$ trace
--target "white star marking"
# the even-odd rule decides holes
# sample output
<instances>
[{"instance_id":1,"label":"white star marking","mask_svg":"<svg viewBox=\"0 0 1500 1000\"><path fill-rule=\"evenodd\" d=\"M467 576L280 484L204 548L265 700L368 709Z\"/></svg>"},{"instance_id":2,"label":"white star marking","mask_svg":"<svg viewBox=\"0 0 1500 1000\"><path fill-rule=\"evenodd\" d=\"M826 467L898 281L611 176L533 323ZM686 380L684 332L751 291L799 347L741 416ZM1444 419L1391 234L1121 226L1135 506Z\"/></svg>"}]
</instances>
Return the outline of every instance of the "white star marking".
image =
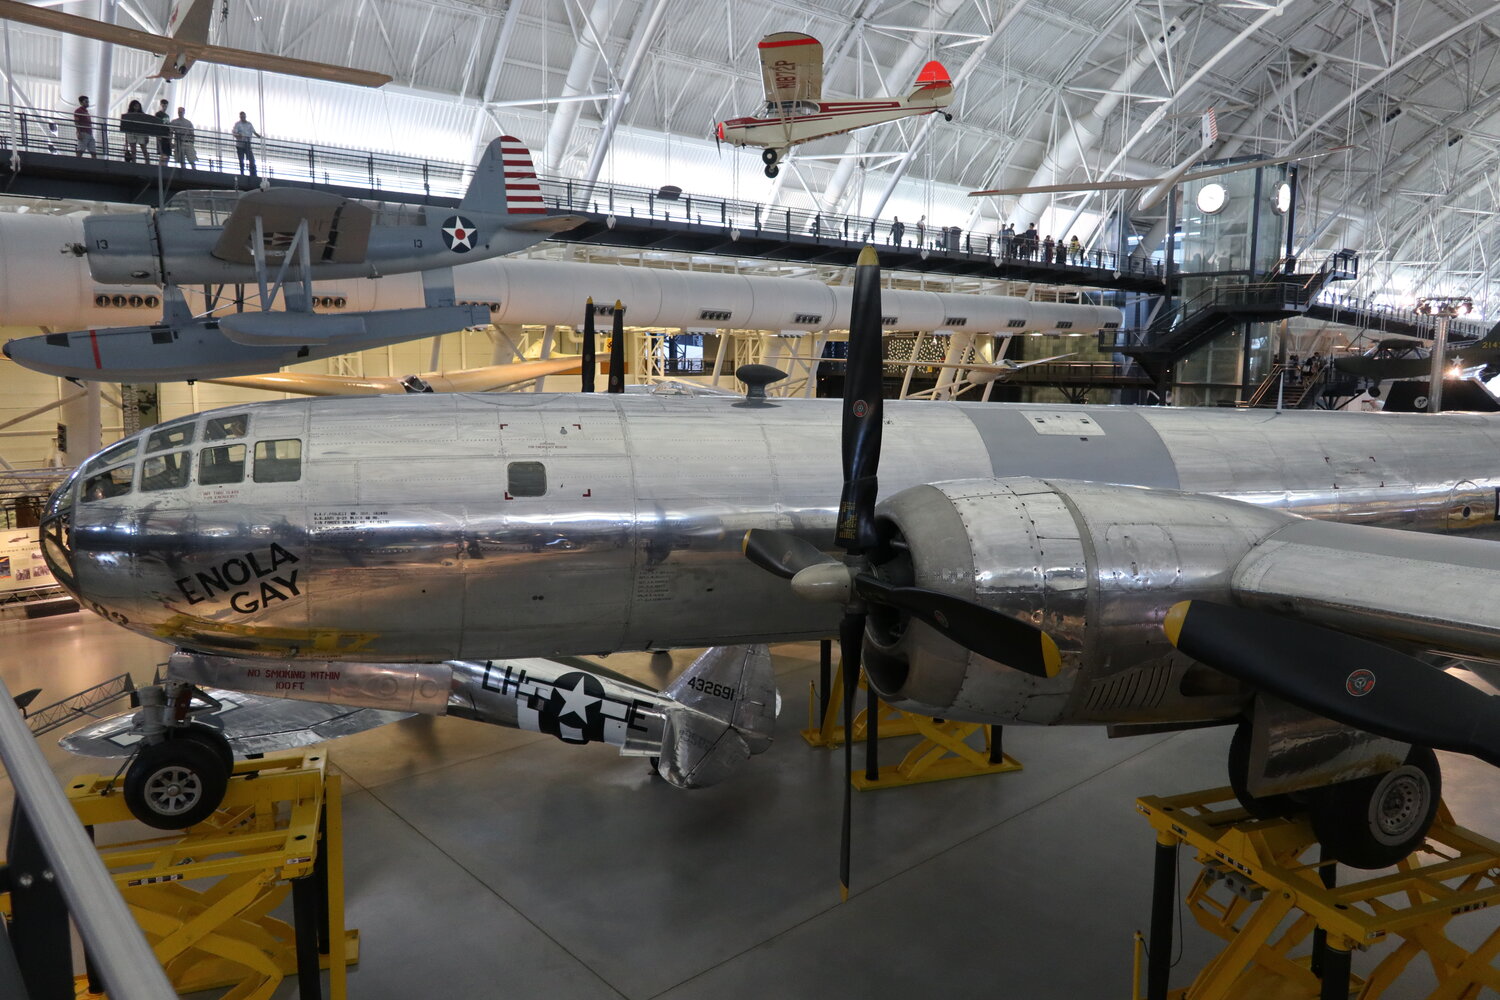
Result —
<instances>
[{"instance_id":1,"label":"white star marking","mask_svg":"<svg viewBox=\"0 0 1500 1000\"><path fill-rule=\"evenodd\" d=\"M569 690L560 686L553 689L564 698L564 704L559 713L559 718L570 713L587 724L587 710L590 705L603 701L602 699L587 694L585 690L586 678L580 675L573 689Z\"/></svg>"},{"instance_id":2,"label":"white star marking","mask_svg":"<svg viewBox=\"0 0 1500 1000\"><path fill-rule=\"evenodd\" d=\"M451 238L451 249L457 249L461 247L467 249L472 249L475 232L471 226L464 225L462 220L457 220L455 225L443 228L443 232Z\"/></svg>"}]
</instances>

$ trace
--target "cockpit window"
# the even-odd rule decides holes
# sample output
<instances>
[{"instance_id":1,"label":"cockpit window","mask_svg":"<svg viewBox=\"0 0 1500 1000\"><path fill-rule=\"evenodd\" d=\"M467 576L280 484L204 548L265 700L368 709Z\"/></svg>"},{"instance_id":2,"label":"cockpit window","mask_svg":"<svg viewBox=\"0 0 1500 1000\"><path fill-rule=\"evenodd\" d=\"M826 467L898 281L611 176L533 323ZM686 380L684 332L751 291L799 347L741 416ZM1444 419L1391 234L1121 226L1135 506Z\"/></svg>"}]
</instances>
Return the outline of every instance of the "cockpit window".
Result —
<instances>
[{"instance_id":1,"label":"cockpit window","mask_svg":"<svg viewBox=\"0 0 1500 1000\"><path fill-rule=\"evenodd\" d=\"M213 441L244 437L248 429L249 414L241 413L222 417L210 418L205 422L204 441Z\"/></svg>"},{"instance_id":2,"label":"cockpit window","mask_svg":"<svg viewBox=\"0 0 1500 1000\"><path fill-rule=\"evenodd\" d=\"M153 491L180 488L187 485L190 471L190 452L181 451L168 454L147 457L142 466L141 491Z\"/></svg>"},{"instance_id":3,"label":"cockpit window","mask_svg":"<svg viewBox=\"0 0 1500 1000\"><path fill-rule=\"evenodd\" d=\"M151 433L147 439L146 454L184 446L192 443L195 424L192 420L163 426Z\"/></svg>"},{"instance_id":4,"label":"cockpit window","mask_svg":"<svg viewBox=\"0 0 1500 1000\"><path fill-rule=\"evenodd\" d=\"M134 458L138 447L138 440L133 437L120 442L96 456L86 467L85 472L93 472Z\"/></svg>"},{"instance_id":5,"label":"cockpit window","mask_svg":"<svg viewBox=\"0 0 1500 1000\"><path fill-rule=\"evenodd\" d=\"M205 448L200 451L198 477L199 485L217 485L242 483L244 477L246 446L242 444L236 444Z\"/></svg>"},{"instance_id":6,"label":"cockpit window","mask_svg":"<svg viewBox=\"0 0 1500 1000\"><path fill-rule=\"evenodd\" d=\"M300 439L280 439L256 442L253 478L256 483L294 482L300 479L302 445Z\"/></svg>"},{"instance_id":7,"label":"cockpit window","mask_svg":"<svg viewBox=\"0 0 1500 1000\"><path fill-rule=\"evenodd\" d=\"M85 482L81 499L86 502L116 497L127 494L131 491L133 479L134 466L127 464L90 477Z\"/></svg>"}]
</instances>

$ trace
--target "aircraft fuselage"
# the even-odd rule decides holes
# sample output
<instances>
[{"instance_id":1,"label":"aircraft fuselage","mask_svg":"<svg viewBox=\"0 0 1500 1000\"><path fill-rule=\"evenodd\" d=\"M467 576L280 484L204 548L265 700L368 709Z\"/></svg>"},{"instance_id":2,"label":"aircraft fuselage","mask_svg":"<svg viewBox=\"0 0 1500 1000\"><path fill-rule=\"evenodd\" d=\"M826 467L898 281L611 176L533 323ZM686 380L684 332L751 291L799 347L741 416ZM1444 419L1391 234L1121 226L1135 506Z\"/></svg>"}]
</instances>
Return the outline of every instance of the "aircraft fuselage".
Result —
<instances>
[{"instance_id":1,"label":"aircraft fuselage","mask_svg":"<svg viewBox=\"0 0 1500 1000\"><path fill-rule=\"evenodd\" d=\"M753 526L789 531L831 548L840 474L839 401L566 395L452 394L276 401L202 414L149 429L95 456L54 498L43 526L44 550L59 578L91 609L134 631L189 649L237 656L402 662L556 655L818 638L836 631L839 607L805 602L741 555L741 538ZM1499 534L1500 425L1484 417L888 402L880 495L927 482L1017 476L1140 485L1223 496L1313 517L1424 531ZM1201 717L1234 709L1230 696L1190 707L1175 688L1156 704L1119 706L1114 721ZM1026 722L1080 721L1078 710L1055 692L1016 708ZM1078 660L1057 683L1077 689L1124 664ZM1035 679L1012 671L1026 692L1038 692Z\"/></svg>"}]
</instances>

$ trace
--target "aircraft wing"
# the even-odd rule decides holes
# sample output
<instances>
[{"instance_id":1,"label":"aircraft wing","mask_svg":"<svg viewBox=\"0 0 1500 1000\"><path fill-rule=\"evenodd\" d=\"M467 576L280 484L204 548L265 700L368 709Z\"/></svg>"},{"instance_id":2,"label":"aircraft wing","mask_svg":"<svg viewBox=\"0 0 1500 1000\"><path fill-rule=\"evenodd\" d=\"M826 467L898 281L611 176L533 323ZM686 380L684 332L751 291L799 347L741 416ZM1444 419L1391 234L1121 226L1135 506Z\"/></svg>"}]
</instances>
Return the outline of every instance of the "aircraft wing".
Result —
<instances>
[{"instance_id":1,"label":"aircraft wing","mask_svg":"<svg viewBox=\"0 0 1500 1000\"><path fill-rule=\"evenodd\" d=\"M766 35L758 44L765 93L767 102L820 101L823 66L823 51L821 43L810 35L787 31Z\"/></svg>"},{"instance_id":2,"label":"aircraft wing","mask_svg":"<svg viewBox=\"0 0 1500 1000\"><path fill-rule=\"evenodd\" d=\"M311 745L333 738L355 734L412 716L411 712L388 711L291 700L256 694L209 688L204 691L222 704L220 710L201 716L219 724L236 755L273 752ZM58 741L69 752L92 757L126 757L133 753L140 738L132 729L133 710L87 724Z\"/></svg>"},{"instance_id":3,"label":"aircraft wing","mask_svg":"<svg viewBox=\"0 0 1500 1000\"><path fill-rule=\"evenodd\" d=\"M314 263L347 263L365 260L374 212L364 203L328 192L296 188L271 188L247 193L238 200L211 252L215 258L235 263L254 264L252 248L257 217L260 221L266 253L274 255L290 251L292 238L303 220L308 224L309 249Z\"/></svg>"},{"instance_id":4,"label":"aircraft wing","mask_svg":"<svg viewBox=\"0 0 1500 1000\"><path fill-rule=\"evenodd\" d=\"M167 20L167 34L175 41L186 43L206 44L215 8L214 0L175 0ZM182 79L195 59L179 47L165 54L162 65L157 75L164 79Z\"/></svg>"},{"instance_id":5,"label":"aircraft wing","mask_svg":"<svg viewBox=\"0 0 1500 1000\"><path fill-rule=\"evenodd\" d=\"M1077 352L1070 352L1066 354L1039 359L1016 362L1008 364L991 364L979 362L963 362L955 363L935 361L884 360L882 364L915 367L949 368L998 373L1006 373L1073 356Z\"/></svg>"},{"instance_id":6,"label":"aircraft wing","mask_svg":"<svg viewBox=\"0 0 1500 1000\"><path fill-rule=\"evenodd\" d=\"M161 55L176 54L190 62L194 59L227 65L377 88L391 81L391 76L363 70L161 36L15 0L0 0L0 20L8 20L116 44Z\"/></svg>"},{"instance_id":7,"label":"aircraft wing","mask_svg":"<svg viewBox=\"0 0 1500 1000\"><path fill-rule=\"evenodd\" d=\"M281 372L267 374L204 379L198 381L231 386L315 396L398 394L408 391L404 383L409 376L372 376L368 377L296 372ZM478 392L508 387L549 375L577 373L581 368L581 360L577 356L497 365L445 373L429 373L417 377L435 392Z\"/></svg>"},{"instance_id":8,"label":"aircraft wing","mask_svg":"<svg viewBox=\"0 0 1500 1000\"><path fill-rule=\"evenodd\" d=\"M1334 358L1334 370L1348 374L1381 381L1393 379L1422 378L1430 375L1431 365L1430 359L1416 358L1378 358L1359 356Z\"/></svg>"}]
</instances>

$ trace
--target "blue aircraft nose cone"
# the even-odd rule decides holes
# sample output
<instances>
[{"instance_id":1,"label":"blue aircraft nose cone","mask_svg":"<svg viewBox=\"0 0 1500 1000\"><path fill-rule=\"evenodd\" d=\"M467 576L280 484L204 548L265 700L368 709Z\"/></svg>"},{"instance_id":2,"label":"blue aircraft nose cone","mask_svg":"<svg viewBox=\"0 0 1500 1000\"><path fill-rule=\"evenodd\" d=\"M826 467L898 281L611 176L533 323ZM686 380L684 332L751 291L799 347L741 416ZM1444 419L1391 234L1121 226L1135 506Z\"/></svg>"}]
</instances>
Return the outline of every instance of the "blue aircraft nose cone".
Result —
<instances>
[{"instance_id":1,"label":"blue aircraft nose cone","mask_svg":"<svg viewBox=\"0 0 1500 1000\"><path fill-rule=\"evenodd\" d=\"M13 360L10 347L12 341L6 341L4 345L0 345L0 352L2 352L6 358Z\"/></svg>"}]
</instances>

